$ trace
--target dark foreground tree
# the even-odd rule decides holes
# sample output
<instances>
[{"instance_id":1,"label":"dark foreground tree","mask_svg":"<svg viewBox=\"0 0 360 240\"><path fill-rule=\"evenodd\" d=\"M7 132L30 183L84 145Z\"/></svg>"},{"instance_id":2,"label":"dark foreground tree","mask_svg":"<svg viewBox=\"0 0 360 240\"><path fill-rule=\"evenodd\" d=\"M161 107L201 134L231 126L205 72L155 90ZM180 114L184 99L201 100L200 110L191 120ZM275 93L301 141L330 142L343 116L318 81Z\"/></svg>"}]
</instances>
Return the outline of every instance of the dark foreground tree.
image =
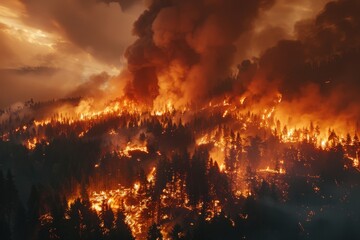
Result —
<instances>
[{"instance_id":1,"label":"dark foreground tree","mask_svg":"<svg viewBox=\"0 0 360 240\"><path fill-rule=\"evenodd\" d=\"M154 223L154 224L150 226L148 233L147 240L162 240L163 238L163 237L160 230L160 226L158 224Z\"/></svg>"}]
</instances>

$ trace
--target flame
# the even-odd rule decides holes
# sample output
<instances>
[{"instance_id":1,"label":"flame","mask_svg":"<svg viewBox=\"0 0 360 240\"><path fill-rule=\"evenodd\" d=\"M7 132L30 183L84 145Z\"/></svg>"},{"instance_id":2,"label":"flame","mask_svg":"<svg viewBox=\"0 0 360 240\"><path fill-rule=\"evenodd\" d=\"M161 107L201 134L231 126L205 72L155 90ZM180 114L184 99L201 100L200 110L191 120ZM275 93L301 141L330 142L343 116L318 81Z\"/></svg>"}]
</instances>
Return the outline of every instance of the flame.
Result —
<instances>
[{"instance_id":1,"label":"flame","mask_svg":"<svg viewBox=\"0 0 360 240\"><path fill-rule=\"evenodd\" d=\"M284 174L287 172L282 168L278 169L280 170L272 169L268 166L264 169L259 169L258 172L263 173L279 174Z\"/></svg>"},{"instance_id":2,"label":"flame","mask_svg":"<svg viewBox=\"0 0 360 240\"><path fill-rule=\"evenodd\" d=\"M37 145L41 143L46 143L44 144L49 145L50 143L44 139L40 139L36 137L31 138L27 139L24 145L25 145L27 149L31 150L35 149Z\"/></svg>"},{"instance_id":3,"label":"flame","mask_svg":"<svg viewBox=\"0 0 360 240\"><path fill-rule=\"evenodd\" d=\"M225 118L228 113L228 110L226 110L223 115L222 117Z\"/></svg>"},{"instance_id":4,"label":"flame","mask_svg":"<svg viewBox=\"0 0 360 240\"><path fill-rule=\"evenodd\" d=\"M134 187L133 187L136 192L138 192L140 188L140 183L136 182L134 185Z\"/></svg>"},{"instance_id":5,"label":"flame","mask_svg":"<svg viewBox=\"0 0 360 240\"><path fill-rule=\"evenodd\" d=\"M327 144L327 141L325 140L321 140L321 146L323 149L326 148Z\"/></svg>"},{"instance_id":6,"label":"flame","mask_svg":"<svg viewBox=\"0 0 360 240\"><path fill-rule=\"evenodd\" d=\"M343 145L347 157L355 168L359 167L358 155L346 149L342 133L332 141L330 130L321 132L321 129L300 121L295 125L283 125L277 114L277 105L281 103L281 94L273 100L273 105L269 105L254 113L244 110L246 97L241 97L239 106L239 99L231 100L226 98L218 101L213 100L198 111L206 116L212 116L220 122L230 123L226 126L216 123L198 131L194 131L195 145L190 147L198 148L203 147L208 149L210 157L219 167L220 173L232 177L232 190L235 196L240 197L253 196L255 190L245 183L246 173L246 168L250 163L247 150L250 145L249 137L260 134L262 140L267 140L268 136L275 137L277 144L281 143L284 147L295 146L303 142L311 143L320 150L328 151L335 142ZM38 119L27 125L17 127L2 135L2 139L8 139L14 134L18 136L31 136L21 142L29 149L33 149L40 143L44 141L49 144L43 134L38 131L48 125L53 126L74 126L70 129L78 129L75 136L86 139L89 131L93 125L108 118L117 117L131 118L143 132L141 122L156 119L164 130L168 125L168 121L189 118L193 112L175 108L173 100L168 100L163 104L157 105L151 108L143 106L131 101L122 99L109 103L104 109L97 109L92 106L92 101L83 101L77 106L75 111L57 115L50 118ZM153 164L146 176L146 181L134 180L130 186L125 187L120 185L108 186L110 190L98 189L90 191L89 195L92 208L98 212L102 211L104 204L108 205L115 209L122 209L125 214L125 220L136 237L142 239L153 219L142 217L146 212L152 210L151 197L144 194L144 190L152 187L156 178L156 169ZM185 182L174 178L171 186L169 184L160 192L159 201L159 208L174 206L187 210L200 212L204 203L200 203L195 206L190 205L188 195L181 193L180 189L186 187ZM106 135L115 151L121 155L130 158L136 151L148 155L147 139L139 141L131 136L131 140L122 140L118 145L110 142L122 136L122 129L114 127L105 130ZM264 153L260 152L261 162L253 170L254 176L251 180L262 178L286 179L288 166L283 159L278 161L272 156L268 159ZM209 203L210 209L205 219L209 220L221 212L222 202L218 199L213 199ZM165 222L171 220L171 214L162 214L153 217ZM237 162L233 169L227 165L229 159ZM162 155L167 156L167 152L161 152L156 149L155 158ZM100 168L100 162L93 165L94 168ZM320 191L317 186L312 186L315 192ZM241 135L240 139L235 138L235 133ZM308 176L310 178L319 178L319 176ZM139 131L133 135L139 137ZM354 148L354 141L349 144ZM130 125L129 120L124 123ZM24 132L32 134L29 135L23 134Z\"/></svg>"},{"instance_id":7,"label":"flame","mask_svg":"<svg viewBox=\"0 0 360 240\"><path fill-rule=\"evenodd\" d=\"M350 161L351 159L353 167L357 168L359 167L359 163L358 154L356 154L356 157L352 157L348 155L350 154L345 154L345 158L346 156Z\"/></svg>"},{"instance_id":8,"label":"flame","mask_svg":"<svg viewBox=\"0 0 360 240\"><path fill-rule=\"evenodd\" d=\"M156 169L156 167L153 167L149 174L147 176L147 180L148 182L152 182L154 180Z\"/></svg>"},{"instance_id":9,"label":"flame","mask_svg":"<svg viewBox=\"0 0 360 240\"><path fill-rule=\"evenodd\" d=\"M225 171L225 164L222 163L220 166L220 171L223 172Z\"/></svg>"},{"instance_id":10,"label":"flame","mask_svg":"<svg viewBox=\"0 0 360 240\"><path fill-rule=\"evenodd\" d=\"M148 152L147 146L141 145L131 144L133 143L129 142L128 143L125 148L126 149L121 150L120 153L121 154L122 154L128 157L131 157L131 152L136 151L140 151L145 153L149 153Z\"/></svg>"},{"instance_id":11,"label":"flame","mask_svg":"<svg viewBox=\"0 0 360 240\"><path fill-rule=\"evenodd\" d=\"M27 144L26 145L28 149L34 149L39 142L37 138L36 137L32 139L28 139L27 142Z\"/></svg>"},{"instance_id":12,"label":"flame","mask_svg":"<svg viewBox=\"0 0 360 240\"><path fill-rule=\"evenodd\" d=\"M140 183L135 183L132 188L127 188L121 187L121 188L104 191L91 191L89 198L91 204L91 208L100 213L104 205L104 204L110 207L115 210L118 209L123 209L125 216L125 221L131 228L132 232L135 236L139 236L146 232L151 223L146 222L142 221L141 214L147 207L147 205L150 200L149 198L144 199L140 201L130 201L131 198L138 199L142 196L139 195ZM69 205L73 203L74 199L68 201Z\"/></svg>"},{"instance_id":13,"label":"flame","mask_svg":"<svg viewBox=\"0 0 360 240\"><path fill-rule=\"evenodd\" d=\"M244 97L241 97L240 100L240 104L243 105L246 99L245 95Z\"/></svg>"},{"instance_id":14,"label":"flame","mask_svg":"<svg viewBox=\"0 0 360 240\"><path fill-rule=\"evenodd\" d=\"M39 121L35 120L34 122L35 126L44 126L50 123L52 121L50 119L46 119L46 120Z\"/></svg>"}]
</instances>

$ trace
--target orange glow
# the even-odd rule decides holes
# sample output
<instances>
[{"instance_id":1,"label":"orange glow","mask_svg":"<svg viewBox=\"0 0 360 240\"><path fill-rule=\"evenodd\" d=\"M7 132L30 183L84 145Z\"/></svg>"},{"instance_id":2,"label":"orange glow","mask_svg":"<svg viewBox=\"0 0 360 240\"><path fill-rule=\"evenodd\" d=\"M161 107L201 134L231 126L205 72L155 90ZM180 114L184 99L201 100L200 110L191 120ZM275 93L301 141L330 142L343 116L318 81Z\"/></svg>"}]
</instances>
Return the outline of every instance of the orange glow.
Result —
<instances>
[{"instance_id":1,"label":"orange glow","mask_svg":"<svg viewBox=\"0 0 360 240\"><path fill-rule=\"evenodd\" d=\"M37 143L38 143L38 139L36 138L32 138L34 139L29 139L28 138L27 143L26 145L28 149L33 149L35 148Z\"/></svg>"},{"instance_id":2,"label":"orange glow","mask_svg":"<svg viewBox=\"0 0 360 240\"><path fill-rule=\"evenodd\" d=\"M325 140L321 140L321 146L322 148L326 148L327 144L327 141Z\"/></svg>"},{"instance_id":3,"label":"orange glow","mask_svg":"<svg viewBox=\"0 0 360 240\"><path fill-rule=\"evenodd\" d=\"M125 155L125 156L129 157L131 156L130 152L135 151L140 151L145 153L149 153L148 152L147 146L144 146L133 144L129 142L126 146L125 149L120 151L120 153Z\"/></svg>"},{"instance_id":4,"label":"orange glow","mask_svg":"<svg viewBox=\"0 0 360 240\"><path fill-rule=\"evenodd\" d=\"M278 170L272 169L268 166L264 169L259 169L258 172L263 173L279 174L284 174L287 172L282 168L281 168Z\"/></svg>"},{"instance_id":5,"label":"orange glow","mask_svg":"<svg viewBox=\"0 0 360 240\"><path fill-rule=\"evenodd\" d=\"M225 166L226 165L222 164L220 166L220 171L223 172L225 171Z\"/></svg>"},{"instance_id":6,"label":"orange glow","mask_svg":"<svg viewBox=\"0 0 360 240\"><path fill-rule=\"evenodd\" d=\"M152 182L154 180L154 176L156 171L156 169L157 168L153 167L149 174L147 176L147 180L148 182Z\"/></svg>"}]
</instances>

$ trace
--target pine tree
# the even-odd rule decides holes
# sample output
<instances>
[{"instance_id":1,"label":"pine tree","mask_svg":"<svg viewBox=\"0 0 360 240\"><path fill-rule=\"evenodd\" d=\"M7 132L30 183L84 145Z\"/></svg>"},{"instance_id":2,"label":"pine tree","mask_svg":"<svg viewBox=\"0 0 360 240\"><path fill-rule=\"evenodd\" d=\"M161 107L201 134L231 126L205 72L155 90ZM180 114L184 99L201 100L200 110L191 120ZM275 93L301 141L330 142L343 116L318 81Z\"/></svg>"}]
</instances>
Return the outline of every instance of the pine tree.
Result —
<instances>
[{"instance_id":1,"label":"pine tree","mask_svg":"<svg viewBox=\"0 0 360 240\"><path fill-rule=\"evenodd\" d=\"M183 232L183 228L178 224L175 224L171 231L170 236L172 240L180 240L184 239L183 234L184 236Z\"/></svg>"},{"instance_id":2,"label":"pine tree","mask_svg":"<svg viewBox=\"0 0 360 240\"><path fill-rule=\"evenodd\" d=\"M261 144L261 139L257 136L255 137L250 137L250 146L247 147L248 157L250 165L253 169L257 169L258 166L260 161L261 155L261 148L260 150Z\"/></svg>"},{"instance_id":3,"label":"pine tree","mask_svg":"<svg viewBox=\"0 0 360 240\"><path fill-rule=\"evenodd\" d=\"M103 207L101 215L104 223L104 227L109 230L113 228L115 217L114 219L114 214L111 208L106 203Z\"/></svg>"},{"instance_id":4,"label":"pine tree","mask_svg":"<svg viewBox=\"0 0 360 240\"><path fill-rule=\"evenodd\" d=\"M116 216L115 225L113 229L110 233L110 239L133 240L135 239L132 234L130 227L125 223L125 216L123 212L119 210L118 211L116 214Z\"/></svg>"},{"instance_id":5,"label":"pine tree","mask_svg":"<svg viewBox=\"0 0 360 240\"><path fill-rule=\"evenodd\" d=\"M5 208L6 210L5 201L6 194L5 191L5 181L2 171L0 171L0 216L4 216L5 214Z\"/></svg>"},{"instance_id":6,"label":"pine tree","mask_svg":"<svg viewBox=\"0 0 360 240\"><path fill-rule=\"evenodd\" d=\"M1 214L0 219L0 239L3 240L11 240L11 232L10 227L8 221L6 221L6 220Z\"/></svg>"},{"instance_id":7,"label":"pine tree","mask_svg":"<svg viewBox=\"0 0 360 240\"><path fill-rule=\"evenodd\" d=\"M28 209L28 213L27 217L28 221L28 225L29 231L28 231L30 239L34 239L38 238L36 237L38 229L40 222L39 223L40 211L40 196L38 191L36 187L33 185L31 189L30 195L27 203Z\"/></svg>"},{"instance_id":8,"label":"pine tree","mask_svg":"<svg viewBox=\"0 0 360 240\"><path fill-rule=\"evenodd\" d=\"M19 204L15 215L13 231L13 236L14 240L22 240L26 239L27 235L26 233L27 231L26 211L22 204Z\"/></svg>"},{"instance_id":9,"label":"pine tree","mask_svg":"<svg viewBox=\"0 0 360 240\"><path fill-rule=\"evenodd\" d=\"M4 204L5 215L10 224L12 220L12 218L11 220L13 214L15 213L15 210L18 203L18 194L14 181L13 176L10 170L7 173L6 179L5 179Z\"/></svg>"},{"instance_id":10,"label":"pine tree","mask_svg":"<svg viewBox=\"0 0 360 240\"><path fill-rule=\"evenodd\" d=\"M69 238L70 239L79 240L81 235L80 229L81 225L81 217L80 213L81 205L81 201L78 197L70 206L68 213L70 219L69 219L67 235Z\"/></svg>"},{"instance_id":11,"label":"pine tree","mask_svg":"<svg viewBox=\"0 0 360 240\"><path fill-rule=\"evenodd\" d=\"M157 224L155 223L151 225L148 231L147 240L162 240L163 238L162 234L160 230L160 226Z\"/></svg>"}]
</instances>

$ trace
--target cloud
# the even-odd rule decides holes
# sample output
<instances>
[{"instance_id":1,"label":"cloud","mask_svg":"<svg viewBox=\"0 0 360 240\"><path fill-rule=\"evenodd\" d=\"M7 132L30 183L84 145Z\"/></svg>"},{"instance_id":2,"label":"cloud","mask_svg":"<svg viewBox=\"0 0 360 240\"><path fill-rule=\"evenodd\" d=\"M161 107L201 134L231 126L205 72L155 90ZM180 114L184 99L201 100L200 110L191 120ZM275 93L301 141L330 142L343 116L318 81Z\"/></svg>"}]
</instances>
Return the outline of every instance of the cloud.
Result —
<instances>
[{"instance_id":1,"label":"cloud","mask_svg":"<svg viewBox=\"0 0 360 240\"><path fill-rule=\"evenodd\" d=\"M94 57L107 63L116 66L120 65L120 59L126 47L133 39L131 35L131 25L135 18L132 12L123 12L119 4L114 3L118 1L107 1L107 4L101 1L93 0L56 0L52 1L42 0L20 0L24 5L26 12L23 20L28 24L38 28L44 29L50 32L58 32L63 37L78 47L94 56ZM119 1L126 6L130 8L129 1Z\"/></svg>"},{"instance_id":2,"label":"cloud","mask_svg":"<svg viewBox=\"0 0 360 240\"><path fill-rule=\"evenodd\" d=\"M131 24L142 8L140 2L134 1L131 5L129 1L101 2L96 0L84 1L79 0L73 1L43 1L39 0L19 1L5 0L0 3L0 77L2 85L0 89L0 109L14 102L27 100L31 98L38 100L44 100L63 97L67 96L81 85L85 84L91 76L106 72L110 75L118 75L124 64L122 57L125 48L133 39L131 35ZM55 69L55 73L41 73L35 69ZM19 74L24 69L33 69L31 72Z\"/></svg>"},{"instance_id":3,"label":"cloud","mask_svg":"<svg viewBox=\"0 0 360 240\"><path fill-rule=\"evenodd\" d=\"M316 0L318 1L306 0L301 1L297 0L277 0L273 7L268 11L262 11L259 16L255 21L252 28L240 37L236 44L237 49L236 60L239 62L246 58L258 57L269 48L274 46L278 41L286 39L296 39L296 35L294 29L295 24L300 20L312 18L318 14L325 4L331 0Z\"/></svg>"},{"instance_id":4,"label":"cloud","mask_svg":"<svg viewBox=\"0 0 360 240\"><path fill-rule=\"evenodd\" d=\"M4 108L20 100L24 101L33 98L39 101L43 101L56 98L60 98L66 94L71 84L76 80L77 74L63 70L43 67L38 68L0 69L0 83L1 87L0 102L1 103L0 107Z\"/></svg>"}]
</instances>

